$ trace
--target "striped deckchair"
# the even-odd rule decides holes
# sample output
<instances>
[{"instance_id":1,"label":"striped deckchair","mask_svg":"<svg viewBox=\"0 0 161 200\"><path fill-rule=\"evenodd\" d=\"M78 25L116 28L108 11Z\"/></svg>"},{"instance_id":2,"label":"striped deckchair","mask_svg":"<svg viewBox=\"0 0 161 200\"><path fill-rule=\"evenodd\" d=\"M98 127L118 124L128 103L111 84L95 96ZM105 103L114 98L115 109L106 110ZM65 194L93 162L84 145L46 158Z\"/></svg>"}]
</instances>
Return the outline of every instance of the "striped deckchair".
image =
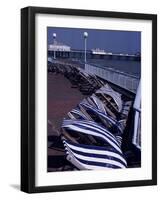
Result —
<instances>
[{"instance_id":1,"label":"striped deckchair","mask_svg":"<svg viewBox=\"0 0 161 200\"><path fill-rule=\"evenodd\" d=\"M85 135L90 135L94 137L98 138L104 143L115 151L120 152L121 154L120 144L117 140L117 138L109 131L100 125L99 126L96 122L84 120L64 120L62 126L67 132L73 131L77 133L77 132L82 134Z\"/></svg>"},{"instance_id":2,"label":"striped deckchair","mask_svg":"<svg viewBox=\"0 0 161 200\"><path fill-rule=\"evenodd\" d=\"M119 169L126 168L127 166L126 160L124 158L122 154L116 153L112 151L105 147L93 146L86 145L82 144L76 144L71 142L64 139L63 138L63 142L67 156L67 160L70 162L79 169L82 170L102 170L115 169Z\"/></svg>"},{"instance_id":3,"label":"striped deckchair","mask_svg":"<svg viewBox=\"0 0 161 200\"><path fill-rule=\"evenodd\" d=\"M85 108L86 108L86 109L91 111L101 119L103 124L108 128L111 127L121 132L122 133L123 131L120 125L119 126L119 122L106 114L105 114L98 109L97 109L90 105L85 103L81 102L79 105Z\"/></svg>"},{"instance_id":4,"label":"striped deckchair","mask_svg":"<svg viewBox=\"0 0 161 200\"><path fill-rule=\"evenodd\" d=\"M107 114L106 111L106 107L104 103L94 94L92 95L90 95L92 96L87 99L90 99L94 102L95 108L99 109L102 113Z\"/></svg>"},{"instance_id":5,"label":"striped deckchair","mask_svg":"<svg viewBox=\"0 0 161 200\"><path fill-rule=\"evenodd\" d=\"M91 96L82 100L81 103L89 105L95 108L100 110L102 113L106 114L106 107L104 103L94 94L91 95Z\"/></svg>"},{"instance_id":6,"label":"striped deckchair","mask_svg":"<svg viewBox=\"0 0 161 200\"><path fill-rule=\"evenodd\" d=\"M100 88L100 89L96 91L96 95L97 94L101 93L99 94L105 94L111 97L117 106L119 112L121 112L122 108L122 105L121 94L120 94L112 89L108 84L105 84L105 85Z\"/></svg>"},{"instance_id":7,"label":"striped deckchair","mask_svg":"<svg viewBox=\"0 0 161 200\"><path fill-rule=\"evenodd\" d=\"M116 140L118 139L105 129L97 124L98 123L82 120L84 121L78 120L64 120L62 127L68 131L70 130L75 131L75 133L79 132L79 134L85 134L94 136L96 140L98 139L102 139L105 143L105 145L98 146L94 145L89 145L76 143L72 142L64 137L62 137L62 138L67 156L67 160L70 162L80 170L84 169L89 170L105 169L126 168L127 164L120 147L119 141Z\"/></svg>"},{"instance_id":8,"label":"striped deckchair","mask_svg":"<svg viewBox=\"0 0 161 200\"><path fill-rule=\"evenodd\" d=\"M128 101L124 102L122 107L121 114L126 116L127 117L129 113L130 109L132 105L132 101Z\"/></svg>"},{"instance_id":9,"label":"striped deckchair","mask_svg":"<svg viewBox=\"0 0 161 200\"><path fill-rule=\"evenodd\" d=\"M76 108L74 109L72 109L69 113L68 111L68 116L72 119L77 119L88 120L88 118L80 109Z\"/></svg>"}]
</instances>

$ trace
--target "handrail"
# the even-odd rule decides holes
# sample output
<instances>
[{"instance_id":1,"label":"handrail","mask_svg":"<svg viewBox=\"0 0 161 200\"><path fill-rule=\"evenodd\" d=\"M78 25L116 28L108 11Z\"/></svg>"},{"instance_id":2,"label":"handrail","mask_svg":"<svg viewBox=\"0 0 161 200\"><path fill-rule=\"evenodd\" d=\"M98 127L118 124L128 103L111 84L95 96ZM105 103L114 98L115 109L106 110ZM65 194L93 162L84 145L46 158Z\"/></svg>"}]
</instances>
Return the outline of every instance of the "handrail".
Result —
<instances>
[{"instance_id":1,"label":"handrail","mask_svg":"<svg viewBox=\"0 0 161 200\"><path fill-rule=\"evenodd\" d=\"M85 64L85 69L88 73L92 73L114 84L125 89L134 93L136 93L139 83L140 80L139 77L133 76L135 75L128 74L124 72L122 72L118 70L111 69L102 67L97 67L99 66L88 64L89 63Z\"/></svg>"}]
</instances>

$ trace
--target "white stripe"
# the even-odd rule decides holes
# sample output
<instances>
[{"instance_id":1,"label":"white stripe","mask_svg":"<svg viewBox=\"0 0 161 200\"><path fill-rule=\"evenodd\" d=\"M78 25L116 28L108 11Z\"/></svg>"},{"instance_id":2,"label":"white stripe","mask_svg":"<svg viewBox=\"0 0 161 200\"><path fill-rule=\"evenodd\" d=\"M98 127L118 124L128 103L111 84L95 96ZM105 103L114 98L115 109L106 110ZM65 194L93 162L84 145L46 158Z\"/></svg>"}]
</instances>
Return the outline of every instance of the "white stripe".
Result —
<instances>
[{"instance_id":1,"label":"white stripe","mask_svg":"<svg viewBox=\"0 0 161 200\"><path fill-rule=\"evenodd\" d=\"M68 112L68 116L72 119L77 119L70 113L72 112Z\"/></svg>"}]
</instances>

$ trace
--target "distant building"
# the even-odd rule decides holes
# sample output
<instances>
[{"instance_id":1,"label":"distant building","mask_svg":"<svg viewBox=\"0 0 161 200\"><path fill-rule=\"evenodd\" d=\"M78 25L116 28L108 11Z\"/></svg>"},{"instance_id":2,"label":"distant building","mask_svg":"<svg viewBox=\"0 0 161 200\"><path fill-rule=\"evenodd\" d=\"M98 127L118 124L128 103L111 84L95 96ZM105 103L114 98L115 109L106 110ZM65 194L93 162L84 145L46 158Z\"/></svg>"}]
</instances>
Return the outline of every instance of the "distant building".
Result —
<instances>
[{"instance_id":1,"label":"distant building","mask_svg":"<svg viewBox=\"0 0 161 200\"><path fill-rule=\"evenodd\" d=\"M97 48L95 49L90 50L92 51L92 54L98 54L103 55L101 54L105 55L106 54L105 50L104 50Z\"/></svg>"},{"instance_id":2,"label":"distant building","mask_svg":"<svg viewBox=\"0 0 161 200\"><path fill-rule=\"evenodd\" d=\"M71 51L71 47L67 45L60 43L59 43L56 41L53 42L55 43L48 45L48 50L51 51L60 51L63 52L61 51L70 52Z\"/></svg>"}]
</instances>

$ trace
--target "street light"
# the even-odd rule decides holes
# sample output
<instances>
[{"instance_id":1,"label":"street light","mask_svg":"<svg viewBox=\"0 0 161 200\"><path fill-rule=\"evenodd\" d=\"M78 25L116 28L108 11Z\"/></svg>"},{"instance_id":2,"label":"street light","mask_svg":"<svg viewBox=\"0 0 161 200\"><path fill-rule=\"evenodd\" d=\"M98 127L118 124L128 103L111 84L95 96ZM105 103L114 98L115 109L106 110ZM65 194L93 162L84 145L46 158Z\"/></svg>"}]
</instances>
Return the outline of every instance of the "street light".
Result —
<instances>
[{"instance_id":1,"label":"street light","mask_svg":"<svg viewBox=\"0 0 161 200\"><path fill-rule=\"evenodd\" d=\"M86 58L86 54L87 46L87 41L88 33L86 32L84 32L84 36L85 44L85 52L84 57L85 65L87 60Z\"/></svg>"},{"instance_id":2,"label":"street light","mask_svg":"<svg viewBox=\"0 0 161 200\"><path fill-rule=\"evenodd\" d=\"M54 50L54 59L56 59L56 33L53 33L53 38Z\"/></svg>"}]
</instances>

